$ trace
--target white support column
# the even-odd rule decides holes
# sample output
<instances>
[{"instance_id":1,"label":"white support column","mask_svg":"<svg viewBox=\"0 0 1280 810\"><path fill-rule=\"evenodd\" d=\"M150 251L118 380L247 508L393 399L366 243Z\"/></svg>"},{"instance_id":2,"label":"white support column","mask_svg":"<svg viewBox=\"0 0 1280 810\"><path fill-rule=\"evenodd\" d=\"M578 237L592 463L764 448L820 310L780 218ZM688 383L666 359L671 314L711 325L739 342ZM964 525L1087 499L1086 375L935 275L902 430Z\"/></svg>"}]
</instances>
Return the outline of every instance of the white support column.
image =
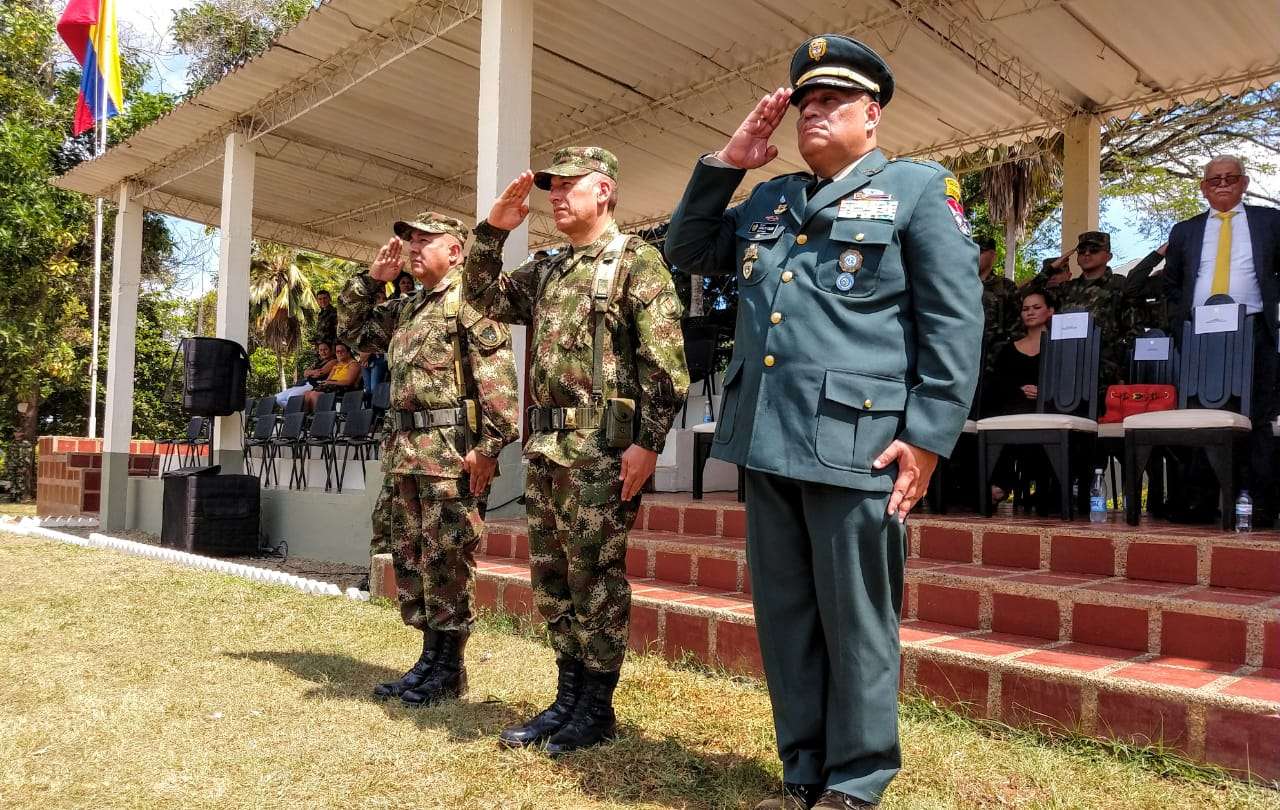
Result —
<instances>
[{"instance_id":1,"label":"white support column","mask_svg":"<svg viewBox=\"0 0 1280 810\"><path fill-rule=\"evenodd\" d=\"M253 144L241 132L227 135L225 145L220 227L216 336L236 342L248 349L249 271L252 243L252 221L254 190L255 153ZM224 472L235 473L243 470L243 458L241 438L242 425L238 416L217 417L213 437L216 462L222 464Z\"/></svg>"},{"instance_id":2,"label":"white support column","mask_svg":"<svg viewBox=\"0 0 1280 810\"><path fill-rule=\"evenodd\" d=\"M494 200L513 178L530 167L533 33L533 0L484 0L482 8L477 167L476 222L485 219ZM517 442L501 455L502 476L495 480L489 500L491 504L501 504L518 496L524 487L519 446ZM507 237L503 257L504 267L510 271L524 261L529 251L527 223ZM520 403L524 402L526 363L526 330L522 327L512 327L512 347L516 362Z\"/></svg>"},{"instance_id":3,"label":"white support column","mask_svg":"<svg viewBox=\"0 0 1280 810\"><path fill-rule=\"evenodd\" d=\"M108 531L125 529L130 444L132 435L136 326L142 255L143 207L131 197L132 187L127 183L120 186L115 226L110 302L110 316L102 472L99 518L102 528Z\"/></svg>"},{"instance_id":4,"label":"white support column","mask_svg":"<svg viewBox=\"0 0 1280 810\"><path fill-rule=\"evenodd\" d=\"M1095 116L1083 115L1070 119L1064 128L1063 205L1061 244L1063 254L1075 247L1078 234L1098 228L1100 213L1100 176L1101 128L1099 119Z\"/></svg>"}]
</instances>

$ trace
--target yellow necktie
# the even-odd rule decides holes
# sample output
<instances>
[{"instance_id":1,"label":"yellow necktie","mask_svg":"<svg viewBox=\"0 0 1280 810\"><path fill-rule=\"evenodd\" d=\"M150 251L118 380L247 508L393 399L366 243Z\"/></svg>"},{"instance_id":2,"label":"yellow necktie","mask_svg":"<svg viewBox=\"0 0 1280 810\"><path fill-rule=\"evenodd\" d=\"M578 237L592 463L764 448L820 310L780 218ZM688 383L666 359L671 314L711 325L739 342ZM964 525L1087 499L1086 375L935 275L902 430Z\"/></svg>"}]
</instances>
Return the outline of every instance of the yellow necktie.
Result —
<instances>
[{"instance_id":1,"label":"yellow necktie","mask_svg":"<svg viewBox=\"0 0 1280 810\"><path fill-rule=\"evenodd\" d=\"M1229 294L1232 229L1231 218L1236 214L1235 210L1226 212L1216 212L1215 216L1221 220L1213 280L1210 295Z\"/></svg>"}]
</instances>

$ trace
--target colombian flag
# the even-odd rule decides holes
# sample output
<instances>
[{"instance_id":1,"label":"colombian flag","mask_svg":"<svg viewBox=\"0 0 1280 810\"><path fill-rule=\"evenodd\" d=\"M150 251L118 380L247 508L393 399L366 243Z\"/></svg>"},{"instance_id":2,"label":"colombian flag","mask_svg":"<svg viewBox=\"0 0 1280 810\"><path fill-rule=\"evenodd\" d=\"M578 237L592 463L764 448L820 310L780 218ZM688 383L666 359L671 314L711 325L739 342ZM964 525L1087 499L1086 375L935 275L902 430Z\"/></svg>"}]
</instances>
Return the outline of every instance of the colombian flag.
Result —
<instances>
[{"instance_id":1,"label":"colombian flag","mask_svg":"<svg viewBox=\"0 0 1280 810\"><path fill-rule=\"evenodd\" d=\"M75 115L74 131L77 135L94 127L96 121L104 121L119 114L123 105L123 99L116 17L116 0L70 0L57 23L57 31L82 66L82 82Z\"/></svg>"}]
</instances>

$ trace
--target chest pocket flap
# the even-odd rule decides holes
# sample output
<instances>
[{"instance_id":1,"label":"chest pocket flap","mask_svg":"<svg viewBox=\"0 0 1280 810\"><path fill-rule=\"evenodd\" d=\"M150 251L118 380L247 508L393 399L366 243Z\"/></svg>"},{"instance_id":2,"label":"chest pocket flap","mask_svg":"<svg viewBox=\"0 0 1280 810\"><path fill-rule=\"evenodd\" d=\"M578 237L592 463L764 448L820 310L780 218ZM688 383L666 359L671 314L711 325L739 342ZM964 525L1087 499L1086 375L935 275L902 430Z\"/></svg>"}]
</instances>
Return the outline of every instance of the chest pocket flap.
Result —
<instances>
[{"instance_id":1,"label":"chest pocket flap","mask_svg":"<svg viewBox=\"0 0 1280 810\"><path fill-rule=\"evenodd\" d=\"M830 237L822 248L817 275L819 287L825 292L847 298L864 298L873 295L879 286L883 260L893 241L895 229L891 221L848 219L838 219L831 224Z\"/></svg>"}]
</instances>

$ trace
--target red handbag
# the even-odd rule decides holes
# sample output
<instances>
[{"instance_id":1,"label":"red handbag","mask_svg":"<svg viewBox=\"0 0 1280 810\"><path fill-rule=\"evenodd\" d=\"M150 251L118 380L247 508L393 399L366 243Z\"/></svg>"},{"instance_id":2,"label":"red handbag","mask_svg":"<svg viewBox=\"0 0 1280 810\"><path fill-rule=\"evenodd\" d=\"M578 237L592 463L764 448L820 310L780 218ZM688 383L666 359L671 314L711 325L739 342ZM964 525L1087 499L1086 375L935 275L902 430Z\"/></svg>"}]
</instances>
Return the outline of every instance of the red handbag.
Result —
<instances>
[{"instance_id":1,"label":"red handbag","mask_svg":"<svg viewBox=\"0 0 1280 810\"><path fill-rule=\"evenodd\" d=\"M1177 401L1176 387L1172 385L1162 384L1128 384L1108 386L1105 396L1105 413L1098 423L1122 423L1125 417L1137 414L1175 409Z\"/></svg>"}]
</instances>

